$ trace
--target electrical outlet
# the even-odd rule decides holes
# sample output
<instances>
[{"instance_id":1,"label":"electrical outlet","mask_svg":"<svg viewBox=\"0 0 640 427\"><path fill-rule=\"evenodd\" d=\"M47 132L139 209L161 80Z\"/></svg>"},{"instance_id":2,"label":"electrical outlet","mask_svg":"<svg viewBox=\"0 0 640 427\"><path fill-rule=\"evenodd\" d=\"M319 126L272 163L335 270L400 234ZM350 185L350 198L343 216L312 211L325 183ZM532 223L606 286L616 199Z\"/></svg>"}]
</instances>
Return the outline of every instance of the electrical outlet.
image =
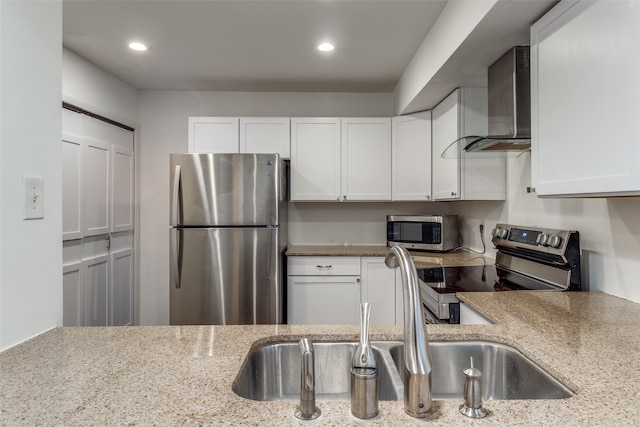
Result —
<instances>
[{"instance_id":1,"label":"electrical outlet","mask_svg":"<svg viewBox=\"0 0 640 427\"><path fill-rule=\"evenodd\" d=\"M23 203L24 212L23 219L44 219L44 178L23 176L23 197L24 205Z\"/></svg>"}]
</instances>

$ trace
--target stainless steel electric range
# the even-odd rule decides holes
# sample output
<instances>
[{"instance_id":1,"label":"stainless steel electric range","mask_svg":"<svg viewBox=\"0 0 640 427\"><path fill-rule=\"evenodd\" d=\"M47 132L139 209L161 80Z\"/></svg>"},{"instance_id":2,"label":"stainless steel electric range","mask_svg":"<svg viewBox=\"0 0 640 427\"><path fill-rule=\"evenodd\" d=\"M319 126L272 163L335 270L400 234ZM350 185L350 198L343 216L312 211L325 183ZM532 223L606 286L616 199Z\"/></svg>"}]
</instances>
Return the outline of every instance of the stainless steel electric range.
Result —
<instances>
[{"instance_id":1,"label":"stainless steel electric range","mask_svg":"<svg viewBox=\"0 0 640 427\"><path fill-rule=\"evenodd\" d=\"M484 292L526 290L582 291L580 264L580 252L579 232L572 231L498 224L492 231L492 242L497 251L495 265L423 268L417 270L423 303L427 309L425 313L427 323L460 323L460 307L456 292Z\"/></svg>"}]
</instances>

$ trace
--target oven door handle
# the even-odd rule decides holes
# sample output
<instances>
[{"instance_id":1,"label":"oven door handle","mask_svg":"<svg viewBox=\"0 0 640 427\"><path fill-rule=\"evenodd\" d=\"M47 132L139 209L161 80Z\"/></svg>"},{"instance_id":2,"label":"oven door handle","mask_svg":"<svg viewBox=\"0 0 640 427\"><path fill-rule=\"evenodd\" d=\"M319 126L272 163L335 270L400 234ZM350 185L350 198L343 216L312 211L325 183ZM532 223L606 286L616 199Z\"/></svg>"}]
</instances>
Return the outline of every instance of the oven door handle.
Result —
<instances>
[{"instance_id":1,"label":"oven door handle","mask_svg":"<svg viewBox=\"0 0 640 427\"><path fill-rule=\"evenodd\" d=\"M440 324L445 323L445 322L438 318L424 305L423 306L423 312L426 324Z\"/></svg>"}]
</instances>

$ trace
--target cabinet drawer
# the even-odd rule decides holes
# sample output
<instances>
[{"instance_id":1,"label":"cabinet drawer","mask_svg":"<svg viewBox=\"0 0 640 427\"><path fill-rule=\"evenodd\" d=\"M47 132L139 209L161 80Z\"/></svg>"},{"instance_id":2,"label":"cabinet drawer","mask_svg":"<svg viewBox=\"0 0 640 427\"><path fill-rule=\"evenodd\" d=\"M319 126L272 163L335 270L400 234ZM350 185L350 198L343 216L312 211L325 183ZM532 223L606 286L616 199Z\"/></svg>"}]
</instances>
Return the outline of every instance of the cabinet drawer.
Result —
<instances>
[{"instance_id":1,"label":"cabinet drawer","mask_svg":"<svg viewBox=\"0 0 640 427\"><path fill-rule=\"evenodd\" d=\"M358 276L361 274L360 265L360 257L306 257L296 256L288 258L288 275L312 275L316 276L320 275L335 276Z\"/></svg>"}]
</instances>

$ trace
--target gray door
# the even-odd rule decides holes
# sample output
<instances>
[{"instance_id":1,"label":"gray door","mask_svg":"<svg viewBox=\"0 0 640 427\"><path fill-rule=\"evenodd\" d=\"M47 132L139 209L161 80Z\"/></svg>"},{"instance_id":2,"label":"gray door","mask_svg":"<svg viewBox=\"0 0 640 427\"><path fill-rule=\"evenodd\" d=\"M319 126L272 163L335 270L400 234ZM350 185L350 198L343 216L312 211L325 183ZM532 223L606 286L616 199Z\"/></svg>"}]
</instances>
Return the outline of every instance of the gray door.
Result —
<instances>
[{"instance_id":1,"label":"gray door","mask_svg":"<svg viewBox=\"0 0 640 427\"><path fill-rule=\"evenodd\" d=\"M171 229L171 258L170 321L171 325L190 324L272 324L282 322L282 297L278 248L278 228L188 228L184 229Z\"/></svg>"},{"instance_id":2,"label":"gray door","mask_svg":"<svg viewBox=\"0 0 640 427\"><path fill-rule=\"evenodd\" d=\"M282 194L280 190L282 172L278 155L272 154L171 154L171 225L176 226L225 226L278 225L278 201Z\"/></svg>"}]
</instances>

